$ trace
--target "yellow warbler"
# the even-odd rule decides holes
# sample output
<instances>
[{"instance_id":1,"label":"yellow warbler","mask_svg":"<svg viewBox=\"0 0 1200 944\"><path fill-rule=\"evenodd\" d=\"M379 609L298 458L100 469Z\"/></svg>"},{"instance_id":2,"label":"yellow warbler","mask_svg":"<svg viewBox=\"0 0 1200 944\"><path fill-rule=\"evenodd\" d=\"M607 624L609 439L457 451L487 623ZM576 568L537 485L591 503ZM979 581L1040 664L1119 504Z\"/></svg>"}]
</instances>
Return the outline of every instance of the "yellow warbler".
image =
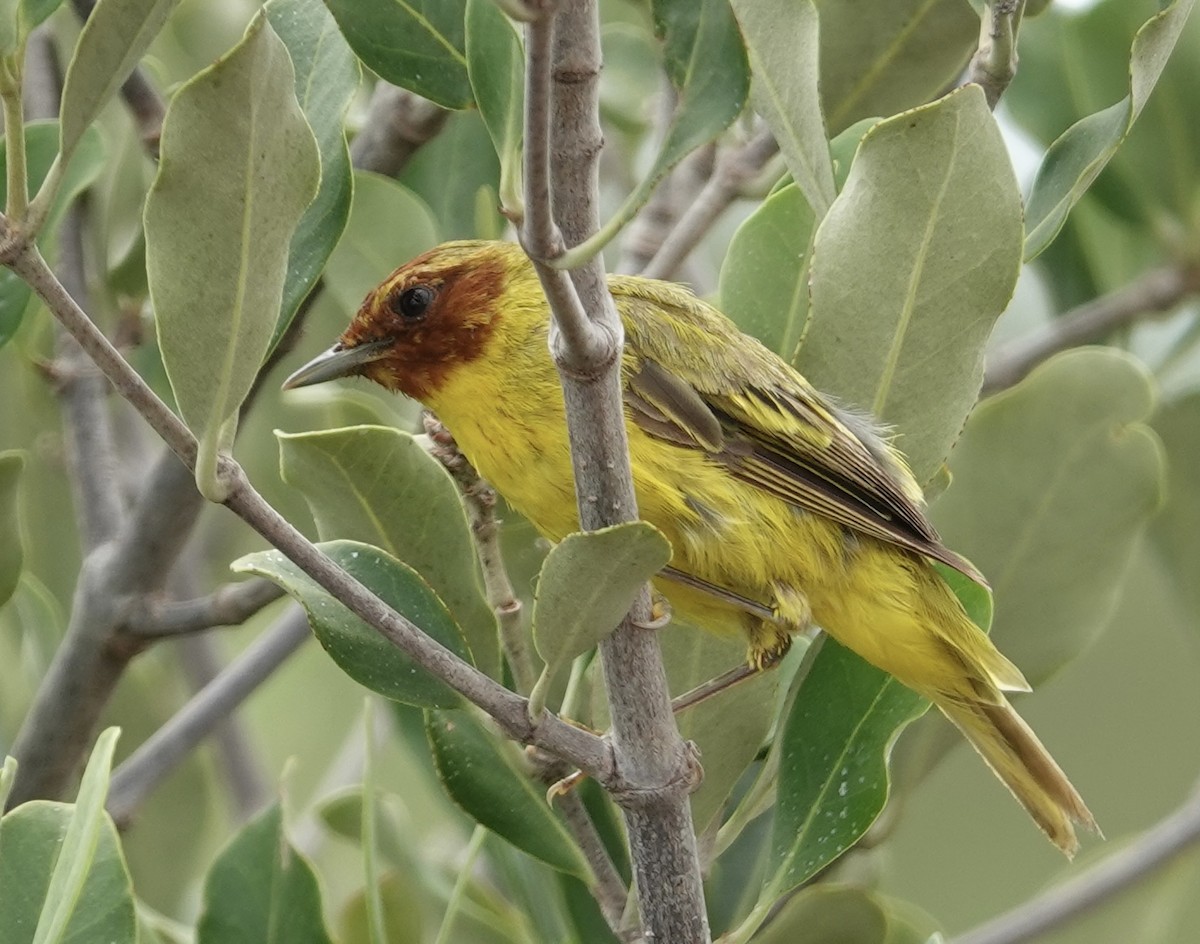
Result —
<instances>
[{"instance_id":1,"label":"yellow warbler","mask_svg":"<svg viewBox=\"0 0 1200 944\"><path fill-rule=\"evenodd\" d=\"M743 634L749 641L749 661L764 669L786 652L792 635L813 624L935 704L956 724L1052 841L1069 856L1078 848L1072 821L1094 829L1094 820L1077 791L1002 693L1029 689L1021 673L970 620L955 596L930 563L937 560L980 580L970 563L944 547L922 510L922 494L902 458L863 416L835 406L788 365L682 286L644 278L615 276L608 281L627 334L621 372L632 468L640 515L663 531L673 546L671 573L655 582L684 619L715 632ZM533 268L518 246L495 242L457 242L440 246L395 271L368 296L338 343L287 380L290 387L359 374L424 403L439 416L472 464L547 537L555 541L578 528L563 400L547 347L549 310Z\"/></svg>"}]
</instances>

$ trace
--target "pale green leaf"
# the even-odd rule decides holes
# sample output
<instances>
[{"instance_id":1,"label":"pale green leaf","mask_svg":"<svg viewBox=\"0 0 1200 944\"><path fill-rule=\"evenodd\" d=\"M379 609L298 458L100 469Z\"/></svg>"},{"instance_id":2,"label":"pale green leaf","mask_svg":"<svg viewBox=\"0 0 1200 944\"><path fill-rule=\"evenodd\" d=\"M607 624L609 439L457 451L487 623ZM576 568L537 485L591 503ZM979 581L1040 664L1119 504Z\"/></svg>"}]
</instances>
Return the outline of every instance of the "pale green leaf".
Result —
<instances>
[{"instance_id":1,"label":"pale green leaf","mask_svg":"<svg viewBox=\"0 0 1200 944\"><path fill-rule=\"evenodd\" d=\"M4 944L93 944L98 940L127 944L136 942L136 924L130 883L114 825L104 809L118 729L110 727L100 735L85 769L76 804L31 801L6 814L0 822L0 940Z\"/></svg>"},{"instance_id":2,"label":"pale green leaf","mask_svg":"<svg viewBox=\"0 0 1200 944\"><path fill-rule=\"evenodd\" d=\"M579 655L591 649L614 631L629 610L636 595L646 581L670 561L671 545L658 529L643 521L635 521L590 532L569 534L552 549L546 558L539 578L533 612L533 635L536 648L552 674Z\"/></svg>"},{"instance_id":3,"label":"pale green leaf","mask_svg":"<svg viewBox=\"0 0 1200 944\"><path fill-rule=\"evenodd\" d=\"M425 248L429 248L439 239L498 238L507 222L500 216L498 195L501 168L485 124L476 109L451 114L439 134L416 152L400 174L399 181L425 210L428 228L433 232L433 219L437 221L436 237ZM379 238L393 238L398 234L383 232Z\"/></svg>"},{"instance_id":4,"label":"pale green leaf","mask_svg":"<svg viewBox=\"0 0 1200 944\"><path fill-rule=\"evenodd\" d=\"M388 82L410 90L447 108L460 109L469 107L473 102L466 61L464 15L466 0L325 0L348 43L365 65Z\"/></svg>"},{"instance_id":5,"label":"pale green leaf","mask_svg":"<svg viewBox=\"0 0 1200 944\"><path fill-rule=\"evenodd\" d=\"M995 321L1008 304L1020 267L1022 225L1019 190L1002 139L979 86L968 86L935 103L875 124L863 139L844 188L817 231L812 257L811 310L796 365L815 386L835 395L847 404L868 410L899 432L898 445L907 456L919 481L926 481L943 462L977 397L981 382L983 349Z\"/></svg>"},{"instance_id":6,"label":"pale green leaf","mask_svg":"<svg viewBox=\"0 0 1200 944\"><path fill-rule=\"evenodd\" d=\"M1043 161L1029 198L1027 212L1025 258L1030 261L1045 249L1061 229L1071 209L1100 173L1128 134L1159 78L1194 5L1194 0L1176 0L1143 25L1135 37L1130 55L1129 76L1129 94L1119 101L1076 122L1051 145Z\"/></svg>"},{"instance_id":7,"label":"pale green leaf","mask_svg":"<svg viewBox=\"0 0 1200 944\"><path fill-rule=\"evenodd\" d=\"M1192 393L1163 407L1154 418L1153 427L1163 441L1169 477L1166 504L1162 512L1154 518L1150 528L1151 544L1159 553L1159 558L1172 577L1173 588L1190 619L1200 612L1200 582L1195 578L1200 572L1200 482L1194 472L1200 465L1200 394Z\"/></svg>"},{"instance_id":8,"label":"pale green leaf","mask_svg":"<svg viewBox=\"0 0 1200 944\"><path fill-rule=\"evenodd\" d=\"M271 343L273 348L290 325L299 306L315 285L349 218L352 196L352 171L344 130L345 113L359 85L360 71L356 59L338 31L337 26L321 0L271 0L265 7L267 18L288 49L295 71L295 90L298 102L315 136L322 168L317 193L302 215L291 240L280 312Z\"/></svg>"},{"instance_id":9,"label":"pale green leaf","mask_svg":"<svg viewBox=\"0 0 1200 944\"><path fill-rule=\"evenodd\" d=\"M221 852L205 878L202 911L197 930L196 944L331 944L324 924L320 891L312 866L289 842L284 832L281 806L276 802L243 828Z\"/></svg>"},{"instance_id":10,"label":"pale green leaf","mask_svg":"<svg viewBox=\"0 0 1200 944\"><path fill-rule=\"evenodd\" d=\"M808 272L814 217L811 207L797 186L792 184L772 194L743 222L734 235L721 270L719 288L721 309L745 332L755 337L784 358L789 360L797 349L807 320L809 307Z\"/></svg>"},{"instance_id":11,"label":"pale green leaf","mask_svg":"<svg viewBox=\"0 0 1200 944\"><path fill-rule=\"evenodd\" d=\"M357 170L354 174L354 199L345 232L330 257L325 271L326 289L349 314L357 310L365 295L402 264L437 244L438 240L435 221L424 203L405 187L390 178Z\"/></svg>"},{"instance_id":12,"label":"pale green leaf","mask_svg":"<svg viewBox=\"0 0 1200 944\"><path fill-rule=\"evenodd\" d=\"M1159 442L1144 424L1153 409L1154 391L1144 368L1130 356L1109 348L1085 348L1054 357L1014 388L979 405L950 461L953 484L932 507L932 516L947 545L968 556L990 581L997 604L993 638L1035 685L1080 653L1104 628L1114 608L1132 552L1163 497L1163 459Z\"/></svg>"},{"instance_id":13,"label":"pale green leaf","mask_svg":"<svg viewBox=\"0 0 1200 944\"><path fill-rule=\"evenodd\" d=\"M512 743L486 731L469 713L462 711L429 711L426 716L426 728L439 775L450 796L477 821L513 845L554 868L587 882L591 880L591 869L565 827L521 763L519 751Z\"/></svg>"},{"instance_id":14,"label":"pale green leaf","mask_svg":"<svg viewBox=\"0 0 1200 944\"><path fill-rule=\"evenodd\" d=\"M63 0L0 0L0 56L9 56L23 46L32 30L52 14Z\"/></svg>"},{"instance_id":15,"label":"pale green leaf","mask_svg":"<svg viewBox=\"0 0 1200 944\"><path fill-rule=\"evenodd\" d=\"M349 610L276 549L247 555L230 564L235 572L252 573L276 582L305 608L311 626L320 643L343 671L367 688L393 700L420 707L453 707L461 703L458 694L413 662L409 656ZM318 545L326 555L431 638L469 663L472 656L463 635L445 605L417 572L374 546L353 541L334 541Z\"/></svg>"},{"instance_id":16,"label":"pale green leaf","mask_svg":"<svg viewBox=\"0 0 1200 944\"><path fill-rule=\"evenodd\" d=\"M24 462L23 454L13 451L0 452L0 608L4 605L16 590L23 564L23 553L18 514L18 485Z\"/></svg>"},{"instance_id":17,"label":"pale green leaf","mask_svg":"<svg viewBox=\"0 0 1200 944\"><path fill-rule=\"evenodd\" d=\"M956 82L978 42L979 19L968 0L816 0L820 24L820 82L826 125L833 136L861 118L890 115L928 102Z\"/></svg>"},{"instance_id":18,"label":"pale green leaf","mask_svg":"<svg viewBox=\"0 0 1200 944\"><path fill-rule=\"evenodd\" d=\"M766 120L779 144L791 176L803 193L816 218L823 218L835 196L834 176L818 88L818 17L812 0L733 0L732 4L746 44L754 79L752 95L755 108Z\"/></svg>"},{"instance_id":19,"label":"pale green leaf","mask_svg":"<svg viewBox=\"0 0 1200 944\"><path fill-rule=\"evenodd\" d=\"M524 100L524 55L521 43L512 25L493 0L468 0L466 12L466 47L468 71L477 106L491 137L502 168L500 191L502 203L509 207L519 207L522 194L520 177Z\"/></svg>"},{"instance_id":20,"label":"pale green leaf","mask_svg":"<svg viewBox=\"0 0 1200 944\"><path fill-rule=\"evenodd\" d=\"M180 0L100 0L87 18L65 77L60 114L62 160L69 160L82 137L98 116L100 111L136 66Z\"/></svg>"},{"instance_id":21,"label":"pale green leaf","mask_svg":"<svg viewBox=\"0 0 1200 944\"><path fill-rule=\"evenodd\" d=\"M765 929L754 937L755 944L792 944L799 941L812 944L888 944L888 920L883 907L872 892L860 887L821 884L804 890L787 901Z\"/></svg>"},{"instance_id":22,"label":"pale green leaf","mask_svg":"<svg viewBox=\"0 0 1200 944\"><path fill-rule=\"evenodd\" d=\"M291 234L318 185L319 161L316 143L295 98L293 69L286 48L260 12L232 52L182 86L173 100L164 123L159 171L149 194L145 211L147 269L165 367L182 416L201 441L196 481L210 497L223 498L214 487L217 448L228 446L229 427L252 384L270 343L280 308Z\"/></svg>"},{"instance_id":23,"label":"pale green leaf","mask_svg":"<svg viewBox=\"0 0 1200 944\"><path fill-rule=\"evenodd\" d=\"M404 432L385 427L365 426L300 434L279 434L283 480L302 491L311 508L322 540L343 538L368 543L381 548L419 572L450 610L469 641L476 666L493 677L499 676L498 630L495 617L484 596L475 550L458 491L444 468Z\"/></svg>"},{"instance_id":24,"label":"pale green leaf","mask_svg":"<svg viewBox=\"0 0 1200 944\"><path fill-rule=\"evenodd\" d=\"M47 899L49 884L57 862L62 861L65 840L77 813L76 807L63 803L40 800L28 802L5 814L0 823L0 944L32 944ZM96 818L97 836L93 850L80 864L86 871L68 922L56 944L137 944L137 928L131 883L115 827L101 807Z\"/></svg>"}]
</instances>

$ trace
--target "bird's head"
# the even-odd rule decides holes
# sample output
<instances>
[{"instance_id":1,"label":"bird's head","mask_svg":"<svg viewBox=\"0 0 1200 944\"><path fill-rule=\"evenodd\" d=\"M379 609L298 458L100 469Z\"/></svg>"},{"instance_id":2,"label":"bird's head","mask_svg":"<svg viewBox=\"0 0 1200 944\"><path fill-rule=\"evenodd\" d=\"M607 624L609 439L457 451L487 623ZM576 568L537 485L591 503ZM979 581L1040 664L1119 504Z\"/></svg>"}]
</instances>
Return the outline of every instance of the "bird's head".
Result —
<instances>
[{"instance_id":1,"label":"bird's head","mask_svg":"<svg viewBox=\"0 0 1200 944\"><path fill-rule=\"evenodd\" d=\"M521 275L528 264L518 246L498 242L461 242L444 244L403 265L367 295L354 318L336 344L291 375L283 385L289 389L347 376L364 376L394 391L428 403L452 371L483 356L502 319L503 296L511 280Z\"/></svg>"}]
</instances>

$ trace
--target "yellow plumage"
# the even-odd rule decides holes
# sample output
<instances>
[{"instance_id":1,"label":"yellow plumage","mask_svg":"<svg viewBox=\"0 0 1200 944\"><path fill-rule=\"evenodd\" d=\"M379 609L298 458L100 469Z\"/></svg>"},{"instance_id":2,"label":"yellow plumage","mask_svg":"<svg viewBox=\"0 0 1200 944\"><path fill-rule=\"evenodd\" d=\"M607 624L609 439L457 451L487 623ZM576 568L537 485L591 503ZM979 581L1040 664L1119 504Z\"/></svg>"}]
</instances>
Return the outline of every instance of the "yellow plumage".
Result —
<instances>
[{"instance_id":1,"label":"yellow plumage","mask_svg":"<svg viewBox=\"0 0 1200 944\"><path fill-rule=\"evenodd\" d=\"M934 703L957 725L1052 840L1070 855L1077 847L1072 821L1094 828L1091 815L1072 785L1001 693L1029 688L1021 674L971 621L929 561L937 559L977 578L971 565L942 546L921 509L921 492L902 459L864 418L834 406L789 366L679 285L631 277L611 277L610 287L627 333L622 369L632 469L640 516L663 530L673 546L672 575L655 581L683 619L712 631L745 635L751 662L766 668L786 651L791 635L813 624ZM549 315L536 275L518 247L497 243L455 243L440 247L399 269L368 297L338 346L293 377L293 386L357 372L420 400L436 412L477 470L553 541L578 528L562 396L547 350Z\"/></svg>"}]
</instances>

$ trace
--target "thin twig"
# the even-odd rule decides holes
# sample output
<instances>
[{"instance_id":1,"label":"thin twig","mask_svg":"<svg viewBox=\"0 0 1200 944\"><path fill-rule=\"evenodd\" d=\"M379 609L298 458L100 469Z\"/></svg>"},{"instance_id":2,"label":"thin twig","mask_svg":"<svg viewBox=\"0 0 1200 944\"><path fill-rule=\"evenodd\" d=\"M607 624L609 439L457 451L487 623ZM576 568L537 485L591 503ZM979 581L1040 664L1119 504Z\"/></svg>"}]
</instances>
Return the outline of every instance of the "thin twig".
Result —
<instances>
[{"instance_id":1,"label":"thin twig","mask_svg":"<svg viewBox=\"0 0 1200 944\"><path fill-rule=\"evenodd\" d=\"M117 824L126 825L151 791L182 762L193 749L214 731L247 697L310 637L309 625L303 610L295 605L275 624L261 635L211 682L198 692L115 770L108 798L108 808Z\"/></svg>"},{"instance_id":2,"label":"thin twig","mask_svg":"<svg viewBox=\"0 0 1200 944\"><path fill-rule=\"evenodd\" d=\"M1200 267L1174 264L1151 270L1119 289L1081 305L1057 318L1043 330L1008 343L989 356L981 396L986 396L1014 386L1041 363L1055 354L1073 347L1103 340L1115 330L1158 314L1169 312L1190 296L1200 292Z\"/></svg>"},{"instance_id":3,"label":"thin twig","mask_svg":"<svg viewBox=\"0 0 1200 944\"><path fill-rule=\"evenodd\" d=\"M497 498L495 490L482 478L458 448L451 434L432 413L426 411L423 416L424 427L433 445L432 454L447 470L455 481L464 500L484 579L486 597L497 618L502 646L519 693L527 695L532 691L538 676L522 624L522 604L516 597L503 559L495 510Z\"/></svg>"},{"instance_id":4,"label":"thin twig","mask_svg":"<svg viewBox=\"0 0 1200 944\"><path fill-rule=\"evenodd\" d=\"M109 385L70 335L59 328L56 339L56 357L48 370L62 404L66 470L84 554L115 537L125 512L118 481L116 449L108 401ZM61 94L60 68L51 35L44 25L33 32L27 45L25 95L26 111L30 119L56 118ZM65 212L59 234L58 276L70 293L86 306L88 297L83 238L88 206L82 199Z\"/></svg>"},{"instance_id":5,"label":"thin twig","mask_svg":"<svg viewBox=\"0 0 1200 944\"><path fill-rule=\"evenodd\" d=\"M778 145L771 132L763 130L741 147L720 150L712 174L667 236L641 274L649 278L668 279L673 278L681 264L696 247L720 216L743 191L744 187L759 175L768 162L778 151Z\"/></svg>"},{"instance_id":6,"label":"thin twig","mask_svg":"<svg viewBox=\"0 0 1200 944\"><path fill-rule=\"evenodd\" d=\"M560 256L564 245L577 246L599 228L597 160L603 143L598 120L599 22L595 0L576 0L528 26L526 36L525 157L525 216L521 239L533 262L552 310L551 346L563 389L580 522L588 530L637 518L620 388L621 325L607 287L602 261L598 255L567 276L546 264ZM600 645L613 732L614 759L621 779L638 786L635 793L611 791L625 814L642 919L649 939L683 944L708 944L709 935L688 796L700 777L697 761L681 740L671 711L661 653L655 635L640 628L650 620L650 595L645 587L620 627Z\"/></svg>"},{"instance_id":7,"label":"thin twig","mask_svg":"<svg viewBox=\"0 0 1200 944\"><path fill-rule=\"evenodd\" d=\"M1075 916L1110 901L1114 894L1148 877L1200 842L1200 783L1179 808L1142 834L1139 838L1081 873L980 926L952 939L950 944L1021 944L1062 925Z\"/></svg>"},{"instance_id":8,"label":"thin twig","mask_svg":"<svg viewBox=\"0 0 1200 944\"><path fill-rule=\"evenodd\" d=\"M983 88L989 108L994 109L1003 93L1015 77L1017 65L1017 37L1026 0L989 0L982 14L979 44L968 69L968 81L979 85Z\"/></svg>"},{"instance_id":9,"label":"thin twig","mask_svg":"<svg viewBox=\"0 0 1200 944\"><path fill-rule=\"evenodd\" d=\"M380 80L374 89L363 126L353 140L350 149L352 163L355 167L390 176L396 176L419 148L433 138L444 126L450 112L412 93Z\"/></svg>"},{"instance_id":10,"label":"thin twig","mask_svg":"<svg viewBox=\"0 0 1200 944\"><path fill-rule=\"evenodd\" d=\"M592 868L597 881L592 891L606 921L616 934L619 930L629 896L629 891L617 870L577 790L569 790L559 795L555 802L577 844Z\"/></svg>"},{"instance_id":11,"label":"thin twig","mask_svg":"<svg viewBox=\"0 0 1200 944\"><path fill-rule=\"evenodd\" d=\"M260 577L248 580L224 585L206 596L182 601L161 601L147 605L143 610L130 618L125 629L133 635L147 637L177 636L207 630L215 627L240 625L271 603L283 597L284 591L277 585Z\"/></svg>"}]
</instances>

